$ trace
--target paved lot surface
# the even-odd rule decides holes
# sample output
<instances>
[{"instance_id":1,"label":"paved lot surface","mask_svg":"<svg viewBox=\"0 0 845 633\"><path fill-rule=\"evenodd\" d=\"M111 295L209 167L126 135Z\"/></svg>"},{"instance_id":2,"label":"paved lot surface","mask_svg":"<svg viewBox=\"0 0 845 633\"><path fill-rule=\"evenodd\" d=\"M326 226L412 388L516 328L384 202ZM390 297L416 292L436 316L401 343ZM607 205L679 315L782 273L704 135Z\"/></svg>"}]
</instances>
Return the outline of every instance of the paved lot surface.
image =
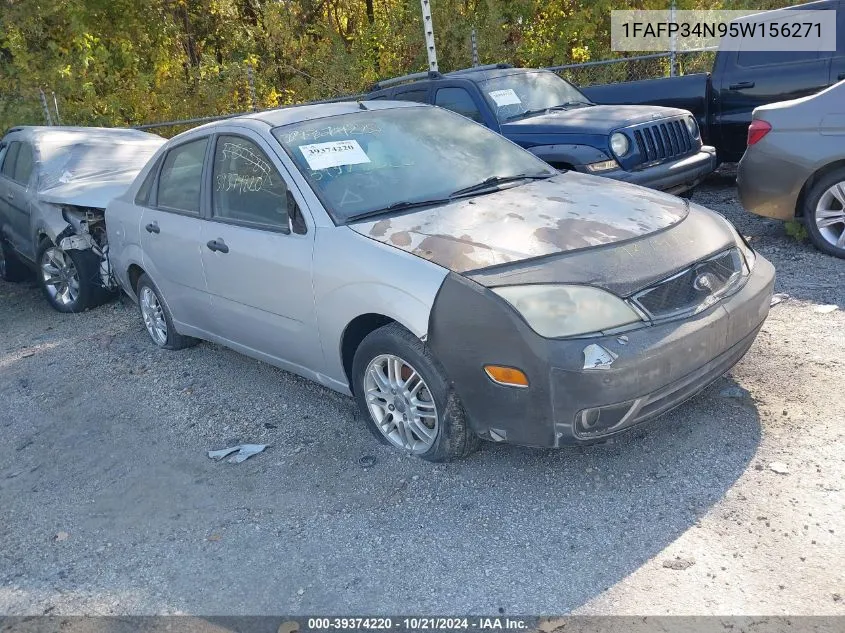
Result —
<instances>
[{"instance_id":1,"label":"paved lot surface","mask_svg":"<svg viewBox=\"0 0 845 633\"><path fill-rule=\"evenodd\" d=\"M437 466L395 454L377 444L355 416L352 400L209 343L176 353L153 349L131 304L115 303L85 314L61 316L51 311L31 284L0 285L0 614L256 613L504 613L845 614L845 264L786 237L782 225L743 214L729 179L715 179L696 193L696 200L728 215L778 269L777 291L790 296L773 310L754 347L735 369L692 402L613 443L582 449L543 451L490 445L464 462ZM204 453L235 440L273 444L266 452L238 465L211 462Z\"/></svg>"}]
</instances>

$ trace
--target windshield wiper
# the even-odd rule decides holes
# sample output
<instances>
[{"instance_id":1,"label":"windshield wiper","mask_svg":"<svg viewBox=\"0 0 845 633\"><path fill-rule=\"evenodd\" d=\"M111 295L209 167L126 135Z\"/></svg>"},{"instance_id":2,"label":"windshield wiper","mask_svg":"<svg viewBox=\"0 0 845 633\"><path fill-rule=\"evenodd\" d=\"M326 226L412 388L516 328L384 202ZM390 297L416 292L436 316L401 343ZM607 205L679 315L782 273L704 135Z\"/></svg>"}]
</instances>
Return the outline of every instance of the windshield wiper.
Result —
<instances>
[{"instance_id":1,"label":"windshield wiper","mask_svg":"<svg viewBox=\"0 0 845 633\"><path fill-rule=\"evenodd\" d=\"M352 215L346 219L347 223L387 214L408 209L447 203L451 202L451 198L445 198L441 199L433 199L413 201L399 201L382 208L367 211Z\"/></svg>"},{"instance_id":2,"label":"windshield wiper","mask_svg":"<svg viewBox=\"0 0 845 633\"><path fill-rule=\"evenodd\" d=\"M564 110L576 106L590 106L595 105L591 102L573 101L570 102L567 102L553 106L530 110L509 117L504 121L511 121L520 118L524 118L557 110Z\"/></svg>"},{"instance_id":3,"label":"windshield wiper","mask_svg":"<svg viewBox=\"0 0 845 633\"><path fill-rule=\"evenodd\" d=\"M577 101L571 101L548 108L552 111L562 109L566 109L570 107L579 106L590 106L595 105L591 102Z\"/></svg>"},{"instance_id":4,"label":"windshield wiper","mask_svg":"<svg viewBox=\"0 0 845 633\"><path fill-rule=\"evenodd\" d=\"M556 175L552 173L538 173L530 174L524 173L511 176L495 176L488 178L481 182L455 191L451 195L452 198L480 192L489 189L494 188L500 185L521 180L532 179L545 179Z\"/></svg>"}]
</instances>

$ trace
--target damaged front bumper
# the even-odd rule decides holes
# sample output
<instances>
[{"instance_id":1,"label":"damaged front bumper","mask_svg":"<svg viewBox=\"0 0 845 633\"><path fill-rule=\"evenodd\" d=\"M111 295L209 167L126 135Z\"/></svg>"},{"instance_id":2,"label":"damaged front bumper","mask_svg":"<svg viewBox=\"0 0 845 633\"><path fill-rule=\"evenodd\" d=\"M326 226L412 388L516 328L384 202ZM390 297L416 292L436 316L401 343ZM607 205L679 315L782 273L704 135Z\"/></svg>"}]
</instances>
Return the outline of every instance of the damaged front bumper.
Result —
<instances>
[{"instance_id":1,"label":"damaged front bumper","mask_svg":"<svg viewBox=\"0 0 845 633\"><path fill-rule=\"evenodd\" d=\"M693 317L640 328L621 336L615 335L586 339L553 340L540 337L518 319L493 317L472 332L467 328L460 343L446 333L457 327L443 311L432 315L430 343L435 354L444 365L463 404L473 430L487 439L540 447L587 443L616 434L668 411L705 388L739 361L753 342L769 310L774 281L774 267L760 255L742 290ZM530 387L521 389L495 384L480 369L488 362L518 368L527 374ZM468 312L476 315L482 307L469 305ZM442 342L450 338L451 349Z\"/></svg>"}]
</instances>

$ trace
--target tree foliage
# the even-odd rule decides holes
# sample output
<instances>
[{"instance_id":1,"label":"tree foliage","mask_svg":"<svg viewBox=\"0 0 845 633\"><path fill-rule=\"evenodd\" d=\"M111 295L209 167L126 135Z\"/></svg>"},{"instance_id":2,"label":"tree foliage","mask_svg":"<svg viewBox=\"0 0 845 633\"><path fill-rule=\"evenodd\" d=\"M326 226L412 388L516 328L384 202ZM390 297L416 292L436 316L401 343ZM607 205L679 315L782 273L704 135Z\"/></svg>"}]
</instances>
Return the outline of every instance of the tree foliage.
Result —
<instances>
[{"instance_id":1,"label":"tree foliage","mask_svg":"<svg viewBox=\"0 0 845 633\"><path fill-rule=\"evenodd\" d=\"M0 129L20 123L40 124L45 122L39 94L43 90L52 110L54 92L64 124L117 126L250 110L249 73L252 69L258 109L359 92L378 79L426 69L419 0L0 0ZM610 11L621 6L617 0L431 0L440 68L446 70L471 65L470 31L476 28L481 62L505 61L534 67L610 57ZM669 0L629 0L629 8L666 9ZM679 8L714 8L716 0L678 0ZM749 4L738 0L719 1L718 5L736 8Z\"/></svg>"}]
</instances>

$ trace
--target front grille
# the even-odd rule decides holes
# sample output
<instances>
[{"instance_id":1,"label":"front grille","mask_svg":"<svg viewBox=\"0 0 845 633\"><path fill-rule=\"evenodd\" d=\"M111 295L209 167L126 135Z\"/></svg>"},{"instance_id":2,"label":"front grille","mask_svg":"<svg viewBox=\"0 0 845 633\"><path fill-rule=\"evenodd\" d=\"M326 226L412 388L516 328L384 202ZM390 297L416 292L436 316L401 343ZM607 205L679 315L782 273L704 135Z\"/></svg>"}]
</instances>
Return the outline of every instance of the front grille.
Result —
<instances>
[{"instance_id":1,"label":"front grille","mask_svg":"<svg viewBox=\"0 0 845 633\"><path fill-rule=\"evenodd\" d=\"M744 271L743 257L737 248L732 248L697 264L636 294L632 298L633 302L653 320L662 320L695 314L706 308L739 287Z\"/></svg>"},{"instance_id":2,"label":"front grille","mask_svg":"<svg viewBox=\"0 0 845 633\"><path fill-rule=\"evenodd\" d=\"M634 137L644 162L660 161L679 156L689 153L695 147L695 142L691 137L684 121L680 119L676 119L638 127L634 131Z\"/></svg>"}]
</instances>

